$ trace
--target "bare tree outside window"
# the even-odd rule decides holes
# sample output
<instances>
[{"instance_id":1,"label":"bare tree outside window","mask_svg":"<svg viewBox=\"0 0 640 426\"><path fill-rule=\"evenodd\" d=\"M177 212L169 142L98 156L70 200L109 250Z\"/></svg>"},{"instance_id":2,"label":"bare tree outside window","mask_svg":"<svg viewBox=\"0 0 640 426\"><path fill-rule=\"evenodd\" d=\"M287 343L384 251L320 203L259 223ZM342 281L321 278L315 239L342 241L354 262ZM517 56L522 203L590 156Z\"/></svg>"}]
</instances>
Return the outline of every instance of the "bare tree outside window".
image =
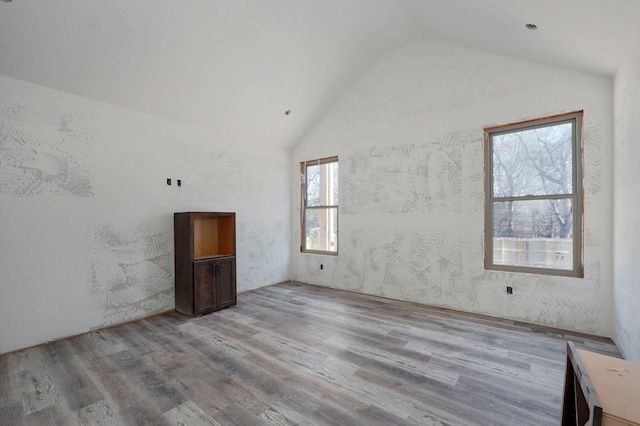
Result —
<instances>
[{"instance_id":1,"label":"bare tree outside window","mask_svg":"<svg viewBox=\"0 0 640 426\"><path fill-rule=\"evenodd\" d=\"M582 112L493 128L485 129L486 141L487 217L485 267L491 269L577 276L582 276L582 227L581 142Z\"/></svg>"}]
</instances>

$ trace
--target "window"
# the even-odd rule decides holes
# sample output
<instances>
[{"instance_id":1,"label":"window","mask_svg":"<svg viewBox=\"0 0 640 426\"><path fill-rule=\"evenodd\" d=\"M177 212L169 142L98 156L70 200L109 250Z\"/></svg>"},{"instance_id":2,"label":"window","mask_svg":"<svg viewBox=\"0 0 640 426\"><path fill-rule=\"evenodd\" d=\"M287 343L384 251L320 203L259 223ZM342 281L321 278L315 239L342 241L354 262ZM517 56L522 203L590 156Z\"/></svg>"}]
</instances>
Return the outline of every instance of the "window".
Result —
<instances>
[{"instance_id":1,"label":"window","mask_svg":"<svg viewBox=\"0 0 640 426\"><path fill-rule=\"evenodd\" d=\"M337 254L338 250L338 157L331 157L301 163L302 200L301 219L302 224L301 241L301 251L310 253L329 254Z\"/></svg>"},{"instance_id":2,"label":"window","mask_svg":"<svg viewBox=\"0 0 640 426\"><path fill-rule=\"evenodd\" d=\"M582 145L581 140L583 111L485 129L485 158L486 200L485 223L485 269L579 277L583 277L582 254L582 217L583 205L582 182Z\"/></svg>"}]
</instances>

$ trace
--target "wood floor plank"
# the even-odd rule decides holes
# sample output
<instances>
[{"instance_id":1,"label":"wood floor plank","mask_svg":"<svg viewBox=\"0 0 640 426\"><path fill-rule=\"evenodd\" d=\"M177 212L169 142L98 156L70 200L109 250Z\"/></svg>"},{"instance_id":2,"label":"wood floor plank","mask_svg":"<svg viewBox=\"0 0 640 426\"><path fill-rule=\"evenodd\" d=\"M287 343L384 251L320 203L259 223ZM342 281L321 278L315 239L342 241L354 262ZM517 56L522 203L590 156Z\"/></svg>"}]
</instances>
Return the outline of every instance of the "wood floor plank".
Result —
<instances>
[{"instance_id":1,"label":"wood floor plank","mask_svg":"<svg viewBox=\"0 0 640 426\"><path fill-rule=\"evenodd\" d=\"M19 373L20 388L24 410L27 415L40 410L54 405L60 401L60 397L57 391L51 376L48 371L46 371L42 365L38 367Z\"/></svg>"},{"instance_id":2,"label":"wood floor plank","mask_svg":"<svg viewBox=\"0 0 640 426\"><path fill-rule=\"evenodd\" d=\"M68 425L77 424L77 419L73 411L72 411L62 402L56 404L35 412L31 414L24 416L24 425L51 426ZM14 423L6 422L7 425L13 425ZM20 423L15 423L16 424L22 424Z\"/></svg>"},{"instance_id":3,"label":"wood floor plank","mask_svg":"<svg viewBox=\"0 0 640 426\"><path fill-rule=\"evenodd\" d=\"M240 403L236 402L237 403L230 404L227 408L216 415L216 419L220 425L227 426L243 425L250 426L260 426L264 423L257 416L247 409Z\"/></svg>"},{"instance_id":4,"label":"wood floor plank","mask_svg":"<svg viewBox=\"0 0 640 426\"><path fill-rule=\"evenodd\" d=\"M171 424L177 426L187 425L190 426L220 426L220 424L191 401L187 401L175 407L164 414L165 419Z\"/></svg>"},{"instance_id":5,"label":"wood floor plank","mask_svg":"<svg viewBox=\"0 0 640 426\"><path fill-rule=\"evenodd\" d=\"M140 387L131 382L128 376L122 372L118 365L114 364L109 358L99 351L86 351L76 356L77 363L83 369L87 376L94 384L106 402L112 407L114 411L118 412L139 401L144 400L144 393Z\"/></svg>"},{"instance_id":6,"label":"wood floor plank","mask_svg":"<svg viewBox=\"0 0 640 426\"><path fill-rule=\"evenodd\" d=\"M146 399L133 404L118 413L118 417L122 425L133 426L143 426L147 425L160 426L172 426L172 422L164 417L164 413L160 412L156 406Z\"/></svg>"},{"instance_id":7,"label":"wood floor plank","mask_svg":"<svg viewBox=\"0 0 640 426\"><path fill-rule=\"evenodd\" d=\"M95 403L103 399L102 395L95 386L84 370L78 366L75 357L75 353L72 345L69 340L55 342L45 346L45 354L43 360L45 369L51 381L51 385L64 401L71 411L75 411L87 406Z\"/></svg>"},{"instance_id":8,"label":"wood floor plank","mask_svg":"<svg viewBox=\"0 0 640 426\"><path fill-rule=\"evenodd\" d=\"M313 426L316 424L312 420L303 413L294 410L286 406L279 402L276 402L258 416L265 424L280 425Z\"/></svg>"},{"instance_id":9,"label":"wood floor plank","mask_svg":"<svg viewBox=\"0 0 640 426\"><path fill-rule=\"evenodd\" d=\"M358 422L364 424L376 424L395 425L400 426L410 424L405 417L408 414L404 412L402 417L393 414L387 410L382 410L379 406L372 405L363 410L358 411Z\"/></svg>"},{"instance_id":10,"label":"wood floor plank","mask_svg":"<svg viewBox=\"0 0 640 426\"><path fill-rule=\"evenodd\" d=\"M21 401L13 400L4 400L0 406L0 424L15 425L28 425L27 418L28 414L26 414Z\"/></svg>"},{"instance_id":11,"label":"wood floor plank","mask_svg":"<svg viewBox=\"0 0 640 426\"><path fill-rule=\"evenodd\" d=\"M79 336L69 341L70 344L74 346L74 353L79 354L88 351L98 351L106 355L109 355L126 349L126 346L119 341L117 339L109 330L102 330Z\"/></svg>"},{"instance_id":12,"label":"wood floor plank","mask_svg":"<svg viewBox=\"0 0 640 426\"><path fill-rule=\"evenodd\" d=\"M552 425L559 424L567 340L575 341L576 346L613 356L621 356L611 341L580 335L555 336L533 332L532 326L408 303L298 283L287 283L239 295L237 306L197 318L171 313L45 345L0 357L0 425L116 424L127 425L303 425L356 424L379 425Z\"/></svg>"},{"instance_id":13,"label":"wood floor plank","mask_svg":"<svg viewBox=\"0 0 640 426\"><path fill-rule=\"evenodd\" d=\"M112 408L103 400L91 404L83 407L75 412L77 420L79 425L86 426L120 425L120 421L115 417Z\"/></svg>"}]
</instances>

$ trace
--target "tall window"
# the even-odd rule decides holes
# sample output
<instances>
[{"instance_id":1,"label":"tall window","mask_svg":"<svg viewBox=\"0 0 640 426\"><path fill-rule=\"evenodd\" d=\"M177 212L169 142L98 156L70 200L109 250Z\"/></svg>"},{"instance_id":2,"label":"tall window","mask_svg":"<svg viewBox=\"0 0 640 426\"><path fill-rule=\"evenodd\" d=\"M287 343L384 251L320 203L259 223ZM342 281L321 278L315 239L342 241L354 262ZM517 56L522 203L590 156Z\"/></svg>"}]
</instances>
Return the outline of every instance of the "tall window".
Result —
<instances>
[{"instance_id":1,"label":"tall window","mask_svg":"<svg viewBox=\"0 0 640 426\"><path fill-rule=\"evenodd\" d=\"M583 204L582 181L582 121L583 111L485 129L485 162L486 196L485 229L485 269L583 277L582 254L582 218Z\"/></svg>"},{"instance_id":2,"label":"tall window","mask_svg":"<svg viewBox=\"0 0 640 426\"><path fill-rule=\"evenodd\" d=\"M302 224L301 241L301 251L310 253L331 254L337 254L338 250L338 157L327 158L303 162L301 164L302 199L301 220Z\"/></svg>"}]
</instances>

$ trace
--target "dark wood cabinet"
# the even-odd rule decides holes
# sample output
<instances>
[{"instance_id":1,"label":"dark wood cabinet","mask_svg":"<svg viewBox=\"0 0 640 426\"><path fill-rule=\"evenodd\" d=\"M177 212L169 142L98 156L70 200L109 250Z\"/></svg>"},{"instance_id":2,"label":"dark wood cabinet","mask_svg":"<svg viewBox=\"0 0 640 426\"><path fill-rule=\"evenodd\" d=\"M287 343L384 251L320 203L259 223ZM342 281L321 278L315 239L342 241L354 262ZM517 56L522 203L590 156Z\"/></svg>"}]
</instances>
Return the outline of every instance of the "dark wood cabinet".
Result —
<instances>
[{"instance_id":1,"label":"dark wood cabinet","mask_svg":"<svg viewBox=\"0 0 640 426\"><path fill-rule=\"evenodd\" d=\"M568 342L563 406L561 422L562 426L574 425L605 426L640 426L640 406L637 401L640 393L640 364L576 348L573 342Z\"/></svg>"},{"instance_id":2,"label":"dark wood cabinet","mask_svg":"<svg viewBox=\"0 0 640 426\"><path fill-rule=\"evenodd\" d=\"M175 271L176 280L175 287L175 302L177 311L192 316L205 314L235 305L237 301L236 284L235 213L201 212L174 213Z\"/></svg>"},{"instance_id":3,"label":"dark wood cabinet","mask_svg":"<svg viewBox=\"0 0 640 426\"><path fill-rule=\"evenodd\" d=\"M226 257L222 258L209 260L199 260L194 262L194 314L197 315L219 310L236 304L235 277L235 257Z\"/></svg>"}]
</instances>

